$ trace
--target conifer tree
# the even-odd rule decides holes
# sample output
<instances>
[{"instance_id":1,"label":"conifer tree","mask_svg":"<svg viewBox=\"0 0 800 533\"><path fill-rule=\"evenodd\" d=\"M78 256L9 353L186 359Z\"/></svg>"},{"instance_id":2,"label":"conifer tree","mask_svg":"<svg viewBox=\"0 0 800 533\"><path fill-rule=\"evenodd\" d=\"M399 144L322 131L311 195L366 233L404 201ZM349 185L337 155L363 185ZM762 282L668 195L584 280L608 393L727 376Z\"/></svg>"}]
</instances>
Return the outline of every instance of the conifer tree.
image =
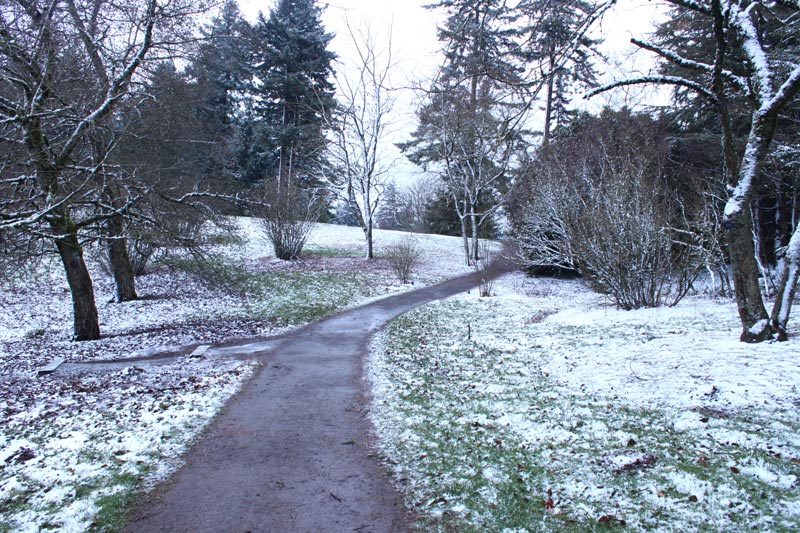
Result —
<instances>
[{"instance_id":1,"label":"conifer tree","mask_svg":"<svg viewBox=\"0 0 800 533\"><path fill-rule=\"evenodd\" d=\"M480 227L491 219L498 204L498 196L505 190L509 164L515 149L519 148L520 134L516 127L519 108L509 98L521 81L519 77L520 69L515 65L517 45L514 40L513 15L504 2L497 0L468 1L464 0L444 0L430 7L446 9L448 16L446 23L439 31L439 38L445 45L445 59L427 100L418 111L419 124L411 141L401 146L411 160L418 164L435 167L442 179L459 221L467 263L477 260ZM491 198L488 205L481 202Z\"/></svg>"},{"instance_id":2,"label":"conifer tree","mask_svg":"<svg viewBox=\"0 0 800 533\"><path fill-rule=\"evenodd\" d=\"M203 31L203 39L198 47L196 55L186 72L194 82L194 101L196 118L203 127L202 138L213 148L207 151L204 173L211 178L233 177L241 181L247 181L248 177L246 170L237 165L234 153L237 149L240 129L246 127L240 108L246 106L246 98L251 76L250 66L253 29L241 15L236 0L226 0L220 12Z\"/></svg>"},{"instance_id":3,"label":"conifer tree","mask_svg":"<svg viewBox=\"0 0 800 533\"><path fill-rule=\"evenodd\" d=\"M319 165L325 143L324 130L325 116L334 106L334 88L330 80L336 55L327 48L333 36L326 32L321 20L322 9L312 0L280 0L267 19L261 13L256 25L254 71L256 82L254 88L254 111L259 127L265 152L264 164L267 174L276 180L278 191L297 185L307 187L312 185L312 177Z\"/></svg>"},{"instance_id":4,"label":"conifer tree","mask_svg":"<svg viewBox=\"0 0 800 533\"><path fill-rule=\"evenodd\" d=\"M595 1L587 0L524 0L517 5L521 27L520 32L523 41L522 56L529 67L533 66L545 77L545 123L543 129L543 145L547 144L554 128L567 123L571 115L569 107L570 97L577 87L592 87L596 85L596 73L592 60L600 41L589 36L581 29L598 8ZM563 46L574 40L574 45Z\"/></svg>"}]
</instances>

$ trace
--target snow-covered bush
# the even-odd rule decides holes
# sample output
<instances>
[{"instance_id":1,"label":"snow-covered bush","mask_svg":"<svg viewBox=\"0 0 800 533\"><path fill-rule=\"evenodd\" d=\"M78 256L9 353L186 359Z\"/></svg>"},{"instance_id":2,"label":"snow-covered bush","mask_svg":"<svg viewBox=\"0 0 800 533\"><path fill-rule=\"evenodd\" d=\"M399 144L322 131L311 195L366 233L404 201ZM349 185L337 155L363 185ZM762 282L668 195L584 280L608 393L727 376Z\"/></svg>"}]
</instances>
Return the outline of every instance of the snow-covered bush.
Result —
<instances>
[{"instance_id":1,"label":"snow-covered bush","mask_svg":"<svg viewBox=\"0 0 800 533\"><path fill-rule=\"evenodd\" d=\"M590 124L580 124L562 140L557 139L531 163L517 190L520 196L511 210L516 238L527 266L564 268L578 271L592 282L599 291L610 296L621 308L630 309L676 303L686 294L695 278L708 262L710 255L696 229L698 224L689 223L682 199L668 187L664 163L666 153L658 127L651 120L623 114L605 118L613 127L599 128L602 119L586 119Z\"/></svg>"}]
</instances>

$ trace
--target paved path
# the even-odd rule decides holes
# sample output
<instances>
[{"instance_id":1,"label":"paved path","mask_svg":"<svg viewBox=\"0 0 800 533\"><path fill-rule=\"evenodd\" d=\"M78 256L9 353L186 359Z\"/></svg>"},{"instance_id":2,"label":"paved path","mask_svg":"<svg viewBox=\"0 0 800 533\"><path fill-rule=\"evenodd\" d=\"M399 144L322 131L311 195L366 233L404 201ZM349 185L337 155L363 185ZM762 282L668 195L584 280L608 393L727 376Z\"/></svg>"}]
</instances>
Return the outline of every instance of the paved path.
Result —
<instances>
[{"instance_id":1,"label":"paved path","mask_svg":"<svg viewBox=\"0 0 800 533\"><path fill-rule=\"evenodd\" d=\"M135 510L127 532L215 532L382 532L405 531L408 518L399 495L370 447L362 364L372 335L391 319L421 304L468 290L476 285L475 276L465 276L431 287L393 296L305 327L284 338L265 355L265 365L228 404L186 456L186 465ZM505 263L498 265L498 271L509 269Z\"/></svg>"}]
</instances>

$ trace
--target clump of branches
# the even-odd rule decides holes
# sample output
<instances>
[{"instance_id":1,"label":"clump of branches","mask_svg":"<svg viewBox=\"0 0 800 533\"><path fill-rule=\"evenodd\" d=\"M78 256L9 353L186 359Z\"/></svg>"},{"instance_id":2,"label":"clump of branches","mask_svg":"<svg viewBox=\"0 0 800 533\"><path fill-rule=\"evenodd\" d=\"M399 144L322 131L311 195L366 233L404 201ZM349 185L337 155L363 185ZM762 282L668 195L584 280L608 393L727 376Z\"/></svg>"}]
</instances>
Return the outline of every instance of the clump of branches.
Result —
<instances>
[{"instance_id":1,"label":"clump of branches","mask_svg":"<svg viewBox=\"0 0 800 533\"><path fill-rule=\"evenodd\" d=\"M476 259L473 266L477 275L479 284L479 292L481 297L487 297L492 296L495 278L492 274L491 269L491 264L494 257L494 253L491 242L487 240L479 240L477 247Z\"/></svg>"},{"instance_id":2,"label":"clump of branches","mask_svg":"<svg viewBox=\"0 0 800 533\"><path fill-rule=\"evenodd\" d=\"M686 295L699 273L709 263L711 255L704 245L704 236L695 230L696 225L687 216L681 199L669 189L664 168L666 149L660 145L658 127L651 119L635 117L622 113L578 126L578 133L573 132L542 150L528 168L518 191L524 199L513 207L515 231L524 262L529 266L576 270L592 282L598 291L608 295L623 309L674 305Z\"/></svg>"},{"instance_id":3,"label":"clump of branches","mask_svg":"<svg viewBox=\"0 0 800 533\"><path fill-rule=\"evenodd\" d=\"M138 277L143 275L152 261L162 255L165 252L151 240L135 237L129 237L124 239L127 252L134 276ZM98 256L98 262L102 270L105 274L110 276L113 274L107 249L104 249Z\"/></svg>"},{"instance_id":4,"label":"clump of branches","mask_svg":"<svg viewBox=\"0 0 800 533\"><path fill-rule=\"evenodd\" d=\"M266 236L273 245L275 256L282 260L294 260L298 259L318 217L317 203L310 192L292 187L283 190L279 188L268 190L265 203L270 205L264 209L264 215L261 221L261 226Z\"/></svg>"},{"instance_id":5,"label":"clump of branches","mask_svg":"<svg viewBox=\"0 0 800 533\"><path fill-rule=\"evenodd\" d=\"M386 257L392 270L402 284L406 284L410 282L413 270L419 262L421 253L415 239L409 236L396 243L391 245L387 248Z\"/></svg>"}]
</instances>

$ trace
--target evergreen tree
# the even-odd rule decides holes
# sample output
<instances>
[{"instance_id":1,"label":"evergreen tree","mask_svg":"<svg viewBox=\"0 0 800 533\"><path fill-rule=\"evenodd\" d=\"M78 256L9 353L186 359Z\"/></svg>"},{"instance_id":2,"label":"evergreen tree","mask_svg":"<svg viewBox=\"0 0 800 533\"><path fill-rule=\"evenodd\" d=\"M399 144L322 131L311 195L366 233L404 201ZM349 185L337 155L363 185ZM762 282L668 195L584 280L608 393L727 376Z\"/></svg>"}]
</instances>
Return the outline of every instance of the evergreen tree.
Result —
<instances>
[{"instance_id":1,"label":"evergreen tree","mask_svg":"<svg viewBox=\"0 0 800 533\"><path fill-rule=\"evenodd\" d=\"M205 173L212 178L231 177L243 181L249 179L247 172L236 159L240 136L239 130L248 126L244 123L247 116L242 114L240 109L246 106L246 93L251 75L250 67L252 39L252 27L242 18L236 0L226 0L220 12L203 31L203 38L192 61L187 68L187 73L194 82L194 94L195 116L203 128L202 138L212 149L206 151Z\"/></svg>"},{"instance_id":2,"label":"evergreen tree","mask_svg":"<svg viewBox=\"0 0 800 533\"><path fill-rule=\"evenodd\" d=\"M439 32L439 39L445 43L445 59L428 100L417 112L419 124L411 141L401 146L411 160L418 164L435 167L443 180L460 225L467 262L477 259L481 225L492 219L501 193L505 190L509 164L515 149L519 149L521 135L515 126L519 113L519 106L509 102L509 94L520 84L519 69L515 64L517 46L513 39L515 32L512 27L514 17L504 1L496 0L444 0L432 6L447 9L447 22ZM490 203L483 208L480 203L488 199Z\"/></svg>"},{"instance_id":3,"label":"evergreen tree","mask_svg":"<svg viewBox=\"0 0 800 533\"><path fill-rule=\"evenodd\" d=\"M523 22L520 33L525 44L522 50L524 59L529 65L534 65L545 78L545 122L543 130L543 145L547 144L553 129L559 125L567 123L573 114L569 108L570 99L576 87L591 87L596 85L596 72L591 59L601 41L591 38L584 32L580 31L586 21L597 9L594 2L587 0L524 0L516 7ZM574 40L573 45L564 46Z\"/></svg>"},{"instance_id":4,"label":"evergreen tree","mask_svg":"<svg viewBox=\"0 0 800 533\"><path fill-rule=\"evenodd\" d=\"M254 70L256 82L254 88L254 109L264 149L264 166L268 175L274 177L280 190L298 184L306 187L312 185L314 174L319 166L325 144L324 130L325 116L334 106L334 88L330 80L333 70L334 53L327 49L333 36L325 31L321 21L322 10L314 0L280 0L267 19L260 13L256 27L256 54Z\"/></svg>"},{"instance_id":5,"label":"evergreen tree","mask_svg":"<svg viewBox=\"0 0 800 533\"><path fill-rule=\"evenodd\" d=\"M401 229L398 215L402 209L400 193L397 188L394 182L391 181L387 183L382 196L378 213L376 219L378 227L382 229L394 230Z\"/></svg>"}]
</instances>

